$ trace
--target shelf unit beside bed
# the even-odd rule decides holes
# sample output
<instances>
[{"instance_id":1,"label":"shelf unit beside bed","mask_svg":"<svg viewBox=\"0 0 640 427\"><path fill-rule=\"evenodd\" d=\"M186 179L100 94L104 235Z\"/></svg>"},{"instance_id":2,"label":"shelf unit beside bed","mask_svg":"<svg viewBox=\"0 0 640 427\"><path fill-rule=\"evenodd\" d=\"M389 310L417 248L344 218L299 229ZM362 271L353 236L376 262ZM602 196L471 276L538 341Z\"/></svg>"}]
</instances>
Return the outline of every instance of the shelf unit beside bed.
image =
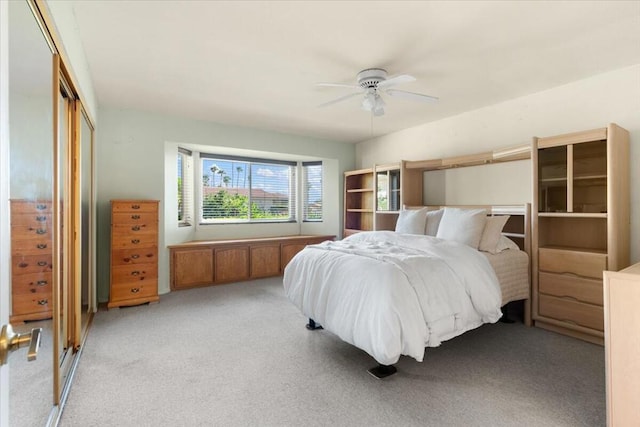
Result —
<instances>
[{"instance_id":1,"label":"shelf unit beside bed","mask_svg":"<svg viewBox=\"0 0 640 427\"><path fill-rule=\"evenodd\" d=\"M370 231L374 229L374 170L371 168L344 172L344 178L345 198L344 203L345 207L343 236L346 237L352 234L362 231Z\"/></svg>"},{"instance_id":2,"label":"shelf unit beside bed","mask_svg":"<svg viewBox=\"0 0 640 427\"><path fill-rule=\"evenodd\" d=\"M602 345L604 328L602 283L604 270L616 271L629 266L629 133L615 124L604 128L544 138L534 138L532 149L533 193L533 316L536 326L573 336Z\"/></svg>"}]
</instances>

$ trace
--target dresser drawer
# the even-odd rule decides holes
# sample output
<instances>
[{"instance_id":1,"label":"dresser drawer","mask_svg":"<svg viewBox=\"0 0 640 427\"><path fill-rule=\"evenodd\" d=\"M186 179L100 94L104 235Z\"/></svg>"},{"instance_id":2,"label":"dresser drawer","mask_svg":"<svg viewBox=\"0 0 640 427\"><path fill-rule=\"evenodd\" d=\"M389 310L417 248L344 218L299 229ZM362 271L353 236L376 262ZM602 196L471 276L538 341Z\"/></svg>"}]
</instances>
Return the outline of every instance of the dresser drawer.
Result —
<instances>
[{"instance_id":1,"label":"dresser drawer","mask_svg":"<svg viewBox=\"0 0 640 427\"><path fill-rule=\"evenodd\" d=\"M603 285L601 281L568 275L540 272L539 275L539 292L558 297L568 297L579 301L597 305L603 305Z\"/></svg>"},{"instance_id":2,"label":"dresser drawer","mask_svg":"<svg viewBox=\"0 0 640 427\"><path fill-rule=\"evenodd\" d=\"M16 200L11 200L11 212L12 216L15 214L20 214L47 213L52 213L52 201L38 201Z\"/></svg>"},{"instance_id":3,"label":"dresser drawer","mask_svg":"<svg viewBox=\"0 0 640 427\"><path fill-rule=\"evenodd\" d=\"M20 225L11 227L11 232L12 240L22 240L45 239L52 240L52 231L49 224L43 223L45 224L29 225Z\"/></svg>"},{"instance_id":4,"label":"dresser drawer","mask_svg":"<svg viewBox=\"0 0 640 427\"><path fill-rule=\"evenodd\" d=\"M110 291L111 292L110 299L111 302L150 297L157 295L157 279L150 280L124 283L112 283Z\"/></svg>"},{"instance_id":5,"label":"dresser drawer","mask_svg":"<svg viewBox=\"0 0 640 427\"><path fill-rule=\"evenodd\" d=\"M12 256L44 255L48 255L52 254L53 243L51 239L42 238L38 239L14 240L11 244L11 250Z\"/></svg>"},{"instance_id":6,"label":"dresser drawer","mask_svg":"<svg viewBox=\"0 0 640 427\"><path fill-rule=\"evenodd\" d=\"M122 224L112 225L112 232L114 237L125 236L154 235L157 234L158 228L158 223L141 223L139 224Z\"/></svg>"},{"instance_id":7,"label":"dresser drawer","mask_svg":"<svg viewBox=\"0 0 640 427\"><path fill-rule=\"evenodd\" d=\"M602 307L583 303L571 300L541 294L539 297L539 314L551 318L569 323L600 331L604 331L604 316Z\"/></svg>"},{"instance_id":8,"label":"dresser drawer","mask_svg":"<svg viewBox=\"0 0 640 427\"><path fill-rule=\"evenodd\" d=\"M12 287L13 293L40 293L45 290L51 293L52 287L52 272L41 272L39 273L33 273L21 275L14 275L12 278Z\"/></svg>"},{"instance_id":9,"label":"dresser drawer","mask_svg":"<svg viewBox=\"0 0 640 427\"><path fill-rule=\"evenodd\" d=\"M12 316L51 311L53 307L53 299L50 292L41 294L37 293L17 294L12 296Z\"/></svg>"},{"instance_id":10,"label":"dresser drawer","mask_svg":"<svg viewBox=\"0 0 640 427\"><path fill-rule=\"evenodd\" d=\"M52 254L43 254L45 255L15 256L12 257L12 275L18 275L41 272L52 272Z\"/></svg>"},{"instance_id":11,"label":"dresser drawer","mask_svg":"<svg viewBox=\"0 0 640 427\"><path fill-rule=\"evenodd\" d=\"M135 264L148 264L157 262L157 251L156 247L147 247L149 248L129 249L112 250L112 255L111 262L112 266L128 265Z\"/></svg>"},{"instance_id":12,"label":"dresser drawer","mask_svg":"<svg viewBox=\"0 0 640 427\"><path fill-rule=\"evenodd\" d=\"M136 213L141 212L150 212L154 213L157 212L158 204L157 202L141 201L112 201L112 213L114 214L122 212L132 212Z\"/></svg>"},{"instance_id":13,"label":"dresser drawer","mask_svg":"<svg viewBox=\"0 0 640 427\"><path fill-rule=\"evenodd\" d=\"M157 279L158 275L158 266L155 264L143 264L125 265L113 266L111 272L112 278L111 276L112 283L139 282L151 279Z\"/></svg>"},{"instance_id":14,"label":"dresser drawer","mask_svg":"<svg viewBox=\"0 0 640 427\"><path fill-rule=\"evenodd\" d=\"M558 273L570 273L585 277L589 277L602 280L603 272L607 267L607 255L599 253L547 248L539 248L539 269L543 271Z\"/></svg>"},{"instance_id":15,"label":"dresser drawer","mask_svg":"<svg viewBox=\"0 0 640 427\"><path fill-rule=\"evenodd\" d=\"M142 212L121 212L113 213L111 220L111 224L156 224L153 226L157 227L158 217L157 212L148 212L144 211Z\"/></svg>"},{"instance_id":16,"label":"dresser drawer","mask_svg":"<svg viewBox=\"0 0 640 427\"><path fill-rule=\"evenodd\" d=\"M42 226L46 226L46 228L50 228L52 223L52 214L48 212L35 212L33 213L12 213L11 218L11 225L14 226L26 226L24 225L35 227Z\"/></svg>"},{"instance_id":17,"label":"dresser drawer","mask_svg":"<svg viewBox=\"0 0 640 427\"><path fill-rule=\"evenodd\" d=\"M112 235L112 250L124 249L147 248L153 247L157 247L157 233L153 234L148 234L135 236L127 235Z\"/></svg>"}]
</instances>

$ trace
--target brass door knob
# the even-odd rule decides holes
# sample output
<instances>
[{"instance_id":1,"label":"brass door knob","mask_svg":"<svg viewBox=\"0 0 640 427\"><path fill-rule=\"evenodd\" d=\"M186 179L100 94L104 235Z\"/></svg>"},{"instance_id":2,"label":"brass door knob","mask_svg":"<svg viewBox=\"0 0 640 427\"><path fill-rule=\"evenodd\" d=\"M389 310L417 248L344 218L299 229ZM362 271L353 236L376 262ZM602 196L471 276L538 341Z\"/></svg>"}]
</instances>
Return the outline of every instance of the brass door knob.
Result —
<instances>
[{"instance_id":1,"label":"brass door knob","mask_svg":"<svg viewBox=\"0 0 640 427\"><path fill-rule=\"evenodd\" d=\"M41 337L42 328L34 328L28 333L18 334L14 332L11 324L3 325L0 337L0 365L3 365L7 363L9 353L18 349L19 348L29 345L29 348L27 356L28 361L32 361L36 359Z\"/></svg>"}]
</instances>

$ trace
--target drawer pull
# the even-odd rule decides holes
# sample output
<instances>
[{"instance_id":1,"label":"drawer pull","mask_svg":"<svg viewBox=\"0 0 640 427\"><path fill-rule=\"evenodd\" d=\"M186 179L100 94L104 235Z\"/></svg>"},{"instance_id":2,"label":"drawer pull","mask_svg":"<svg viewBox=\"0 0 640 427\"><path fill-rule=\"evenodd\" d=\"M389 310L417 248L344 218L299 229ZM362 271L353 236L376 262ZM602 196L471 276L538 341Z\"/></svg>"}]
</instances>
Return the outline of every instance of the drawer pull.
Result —
<instances>
[{"instance_id":1,"label":"drawer pull","mask_svg":"<svg viewBox=\"0 0 640 427\"><path fill-rule=\"evenodd\" d=\"M37 204L36 207L37 210L43 210L47 209L47 205L45 204Z\"/></svg>"},{"instance_id":2,"label":"drawer pull","mask_svg":"<svg viewBox=\"0 0 640 427\"><path fill-rule=\"evenodd\" d=\"M48 230L40 228L36 230L36 234L41 235L46 234Z\"/></svg>"},{"instance_id":3,"label":"drawer pull","mask_svg":"<svg viewBox=\"0 0 640 427\"><path fill-rule=\"evenodd\" d=\"M25 268L28 267L29 264L27 263L22 262L17 265L21 268Z\"/></svg>"},{"instance_id":4,"label":"drawer pull","mask_svg":"<svg viewBox=\"0 0 640 427\"><path fill-rule=\"evenodd\" d=\"M42 300L38 300L37 303L38 305L43 306L48 304L48 299L40 299Z\"/></svg>"},{"instance_id":5,"label":"drawer pull","mask_svg":"<svg viewBox=\"0 0 640 427\"><path fill-rule=\"evenodd\" d=\"M139 271L132 271L131 274L133 276L138 276L142 273Z\"/></svg>"},{"instance_id":6,"label":"drawer pull","mask_svg":"<svg viewBox=\"0 0 640 427\"><path fill-rule=\"evenodd\" d=\"M131 294L132 293L136 294L137 293L140 291L140 288L131 288L130 292L131 290Z\"/></svg>"},{"instance_id":7,"label":"drawer pull","mask_svg":"<svg viewBox=\"0 0 640 427\"><path fill-rule=\"evenodd\" d=\"M131 230L134 231L138 231L142 228L141 227L136 225L136 226L131 227Z\"/></svg>"},{"instance_id":8,"label":"drawer pull","mask_svg":"<svg viewBox=\"0 0 640 427\"><path fill-rule=\"evenodd\" d=\"M36 221L41 222L45 222L47 218L46 216L36 216Z\"/></svg>"},{"instance_id":9,"label":"drawer pull","mask_svg":"<svg viewBox=\"0 0 640 427\"><path fill-rule=\"evenodd\" d=\"M40 280L36 282L36 286L46 286L48 282L45 280Z\"/></svg>"},{"instance_id":10,"label":"drawer pull","mask_svg":"<svg viewBox=\"0 0 640 427\"><path fill-rule=\"evenodd\" d=\"M47 265L48 263L45 261L39 261L37 264L37 265L42 267Z\"/></svg>"},{"instance_id":11,"label":"drawer pull","mask_svg":"<svg viewBox=\"0 0 640 427\"><path fill-rule=\"evenodd\" d=\"M136 244L140 243L140 240L139 239L133 239L130 241L134 244Z\"/></svg>"},{"instance_id":12,"label":"drawer pull","mask_svg":"<svg viewBox=\"0 0 640 427\"><path fill-rule=\"evenodd\" d=\"M137 254L134 254L130 256L132 257L130 258L135 259L137 259L141 256Z\"/></svg>"},{"instance_id":13,"label":"drawer pull","mask_svg":"<svg viewBox=\"0 0 640 427\"><path fill-rule=\"evenodd\" d=\"M37 244L36 248L37 247L39 249L45 249L47 248L47 244L44 244L40 243L42 244Z\"/></svg>"},{"instance_id":14,"label":"drawer pull","mask_svg":"<svg viewBox=\"0 0 640 427\"><path fill-rule=\"evenodd\" d=\"M136 205L132 205L131 208L134 209L140 209L140 205L134 204Z\"/></svg>"},{"instance_id":15,"label":"drawer pull","mask_svg":"<svg viewBox=\"0 0 640 427\"><path fill-rule=\"evenodd\" d=\"M135 214L137 215L131 215L131 219L136 220L140 219L141 217L142 216Z\"/></svg>"}]
</instances>

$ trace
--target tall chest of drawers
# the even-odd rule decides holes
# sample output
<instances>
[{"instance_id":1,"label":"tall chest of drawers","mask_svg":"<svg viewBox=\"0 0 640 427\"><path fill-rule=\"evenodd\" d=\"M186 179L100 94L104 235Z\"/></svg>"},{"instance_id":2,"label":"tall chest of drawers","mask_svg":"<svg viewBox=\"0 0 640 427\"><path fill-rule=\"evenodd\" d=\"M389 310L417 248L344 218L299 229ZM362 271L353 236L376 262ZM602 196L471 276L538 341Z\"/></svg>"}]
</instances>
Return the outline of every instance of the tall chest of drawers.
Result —
<instances>
[{"instance_id":1,"label":"tall chest of drawers","mask_svg":"<svg viewBox=\"0 0 640 427\"><path fill-rule=\"evenodd\" d=\"M158 301L158 211L159 201L153 200L111 200L111 269L110 294L108 308L136 305Z\"/></svg>"},{"instance_id":2,"label":"tall chest of drawers","mask_svg":"<svg viewBox=\"0 0 640 427\"><path fill-rule=\"evenodd\" d=\"M53 263L52 204L48 201L11 200L10 206L11 212L11 257L12 303L11 322L17 322L44 319L52 317L53 301L52 295Z\"/></svg>"}]
</instances>

